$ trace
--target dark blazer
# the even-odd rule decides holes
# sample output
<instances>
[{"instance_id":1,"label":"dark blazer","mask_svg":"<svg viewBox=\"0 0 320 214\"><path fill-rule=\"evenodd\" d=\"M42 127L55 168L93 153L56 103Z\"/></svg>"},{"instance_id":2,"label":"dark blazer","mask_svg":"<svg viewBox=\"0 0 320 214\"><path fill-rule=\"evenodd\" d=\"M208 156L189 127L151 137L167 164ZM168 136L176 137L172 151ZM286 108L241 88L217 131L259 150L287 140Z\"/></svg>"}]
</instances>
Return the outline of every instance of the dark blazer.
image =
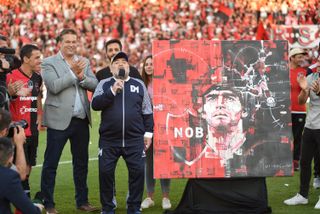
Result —
<instances>
[{"instance_id":1,"label":"dark blazer","mask_svg":"<svg viewBox=\"0 0 320 214\"><path fill-rule=\"evenodd\" d=\"M18 173L11 169L0 166L0 213L3 214L12 214L10 204L11 203L25 214L39 214L42 212L35 206L34 206L30 199L26 196L22 187L20 178L18 174Z\"/></svg>"}]
</instances>

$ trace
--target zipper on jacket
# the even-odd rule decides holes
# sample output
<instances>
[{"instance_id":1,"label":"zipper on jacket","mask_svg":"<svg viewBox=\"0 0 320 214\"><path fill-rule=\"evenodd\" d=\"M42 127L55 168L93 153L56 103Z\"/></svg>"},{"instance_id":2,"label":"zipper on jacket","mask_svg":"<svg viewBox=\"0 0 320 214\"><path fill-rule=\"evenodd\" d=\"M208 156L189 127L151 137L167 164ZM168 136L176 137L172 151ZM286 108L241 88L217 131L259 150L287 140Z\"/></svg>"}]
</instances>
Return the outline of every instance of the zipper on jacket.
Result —
<instances>
[{"instance_id":1,"label":"zipper on jacket","mask_svg":"<svg viewBox=\"0 0 320 214\"><path fill-rule=\"evenodd\" d=\"M123 104L122 111L123 115L122 128L122 146L125 147L125 85L123 87L122 93L123 91L122 97L123 95L122 100L123 101L122 104ZM125 82L123 83L125 84Z\"/></svg>"}]
</instances>

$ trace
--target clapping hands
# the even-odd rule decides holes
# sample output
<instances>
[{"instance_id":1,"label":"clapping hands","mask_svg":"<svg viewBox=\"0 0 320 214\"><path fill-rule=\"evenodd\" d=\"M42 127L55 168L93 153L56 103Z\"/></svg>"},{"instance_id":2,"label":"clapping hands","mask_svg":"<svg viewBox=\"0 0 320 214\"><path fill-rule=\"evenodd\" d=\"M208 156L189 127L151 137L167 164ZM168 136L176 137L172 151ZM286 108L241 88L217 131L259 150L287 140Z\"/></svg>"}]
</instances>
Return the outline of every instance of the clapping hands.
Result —
<instances>
[{"instance_id":1,"label":"clapping hands","mask_svg":"<svg viewBox=\"0 0 320 214\"><path fill-rule=\"evenodd\" d=\"M84 76L84 72L85 68L87 65L87 63L84 57L79 57L75 56L73 60L71 61L70 65L71 69L79 80L83 80Z\"/></svg>"}]
</instances>

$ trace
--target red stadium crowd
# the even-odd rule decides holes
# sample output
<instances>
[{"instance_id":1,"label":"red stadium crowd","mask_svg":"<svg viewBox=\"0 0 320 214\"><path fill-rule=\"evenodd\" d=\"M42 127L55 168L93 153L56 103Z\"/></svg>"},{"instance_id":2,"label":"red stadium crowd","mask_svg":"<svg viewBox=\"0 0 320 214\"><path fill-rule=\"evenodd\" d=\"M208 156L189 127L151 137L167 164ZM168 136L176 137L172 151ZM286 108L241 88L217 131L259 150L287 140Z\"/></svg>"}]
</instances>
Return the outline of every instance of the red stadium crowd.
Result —
<instances>
[{"instance_id":1,"label":"red stadium crowd","mask_svg":"<svg viewBox=\"0 0 320 214\"><path fill-rule=\"evenodd\" d=\"M70 141L73 158L77 209L90 212L100 210L89 203L87 182L88 166L89 125L91 121L91 109L102 112L100 128L99 153L99 178L102 213L107 214L113 213L117 206L116 202L114 170L119 156L125 157L129 172L129 193L127 199L127 209L129 214L140 214L141 210L154 206L153 196L154 186L151 179L147 183L148 197L141 203L144 184L144 161L145 153L152 143L153 132L152 85L153 66L151 56L153 40L261 40L274 39L272 31L276 32L279 26L291 27L292 31L283 31L287 36L279 39L287 39L292 47L300 35L293 26L302 27L309 24L313 30L308 39L319 44L320 2L315 0L126 0L0 0L0 46L3 50L0 54L0 85L2 89L3 106L9 109L12 116L7 111L0 111L0 126L0 137L7 136L11 120L18 121L24 118L27 111L30 130L25 131L28 138L15 140L18 131L13 133L13 143L22 145L27 142L29 150L23 148L15 161L17 172L6 178L0 176L4 180L23 180L23 190L20 185L12 186L20 195L31 194L28 178L35 163L38 138L41 125L47 128L47 142L40 183L42 197L47 213L57 213L54 200L55 174L66 141ZM310 97L310 89L306 86L319 77L320 61L313 62L319 55L319 46L315 47L305 45L303 49L295 48L289 51L290 73L297 74L291 81L295 83L297 105L305 104L309 95L312 102L318 102L320 93L319 82L313 82L311 89L315 95ZM294 197L283 202L288 205L307 204L311 170L311 162L314 151L310 145L309 151L295 159L295 169L299 170L299 160L301 166L302 190ZM0 209L0 213L9 213L11 209L9 201L17 208L16 213L29 209L28 213L39 213L43 206L37 203L33 205L28 198L18 198L0 190L8 199ZM0 138L0 149L9 151L5 160L0 162L0 173L7 175L7 168L12 166L14 147L5 138ZM162 209L172 208L169 198L169 181L163 188ZM42 90L44 83L47 90L45 104L41 106ZM124 99L131 106L140 106L125 111ZM120 127L119 118L130 118L130 123L126 124L124 119ZM225 98L218 92L210 92L210 96L218 95L220 100ZM91 104L88 98L88 92L94 92ZM13 54L14 51L20 54L21 63ZM236 98L239 109L243 108L239 97ZM133 78L135 72L144 82ZM308 108L316 113L308 115L318 115L318 109ZM320 171L314 178L320 183ZM259 184L266 188L264 177ZM320 200L314 207L320 210ZM140 68L142 76L134 68ZM240 143L244 143L246 139L241 137ZM310 134L306 140L313 141ZM19 166L24 165L25 169L20 170ZM153 179L153 174L149 173L148 177ZM307 115L303 111L303 121ZM18 125L11 130L19 130ZM230 88L221 90L231 92ZM115 78L106 78L109 74Z\"/></svg>"},{"instance_id":2,"label":"red stadium crowd","mask_svg":"<svg viewBox=\"0 0 320 214\"><path fill-rule=\"evenodd\" d=\"M124 45L124 50L130 54L130 63L137 66L143 58L151 52L151 41L155 39L196 39L239 40L251 40L256 38L256 31L258 24L258 20L267 20L273 22L270 24L313 24L320 23L320 6L318 1L312 0L274 0L270 1L228 0L213 1L209 0L187 0L175 1L163 0L159 1L151 0L135 0L125 1L121 0L105 1L99 0L81 1L69 0L65 1L51 0L26 0L22 1L2 1L0 8L0 34L7 35L13 48L17 49L26 43L34 43L41 47L44 56L50 56L56 52L56 37L59 30L65 27L73 28L78 30L82 41L78 51L83 55L90 58L94 70L104 67L107 60L104 48L104 42L112 38L121 38Z\"/></svg>"}]
</instances>

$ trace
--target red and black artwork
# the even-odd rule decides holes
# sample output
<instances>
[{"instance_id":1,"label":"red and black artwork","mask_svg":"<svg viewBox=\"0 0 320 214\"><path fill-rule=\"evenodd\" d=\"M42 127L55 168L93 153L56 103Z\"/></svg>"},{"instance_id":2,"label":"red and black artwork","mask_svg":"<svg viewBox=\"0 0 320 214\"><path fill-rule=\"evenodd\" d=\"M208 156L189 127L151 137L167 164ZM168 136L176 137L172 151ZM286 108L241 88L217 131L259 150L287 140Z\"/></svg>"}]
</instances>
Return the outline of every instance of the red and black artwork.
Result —
<instances>
[{"instance_id":1,"label":"red and black artwork","mask_svg":"<svg viewBox=\"0 0 320 214\"><path fill-rule=\"evenodd\" d=\"M154 119L155 123L154 138L154 172L155 178L213 178L236 177L276 176L285 176L292 175L292 159L290 93L288 61L288 43L284 41L154 41L153 45L154 73Z\"/></svg>"}]
</instances>

